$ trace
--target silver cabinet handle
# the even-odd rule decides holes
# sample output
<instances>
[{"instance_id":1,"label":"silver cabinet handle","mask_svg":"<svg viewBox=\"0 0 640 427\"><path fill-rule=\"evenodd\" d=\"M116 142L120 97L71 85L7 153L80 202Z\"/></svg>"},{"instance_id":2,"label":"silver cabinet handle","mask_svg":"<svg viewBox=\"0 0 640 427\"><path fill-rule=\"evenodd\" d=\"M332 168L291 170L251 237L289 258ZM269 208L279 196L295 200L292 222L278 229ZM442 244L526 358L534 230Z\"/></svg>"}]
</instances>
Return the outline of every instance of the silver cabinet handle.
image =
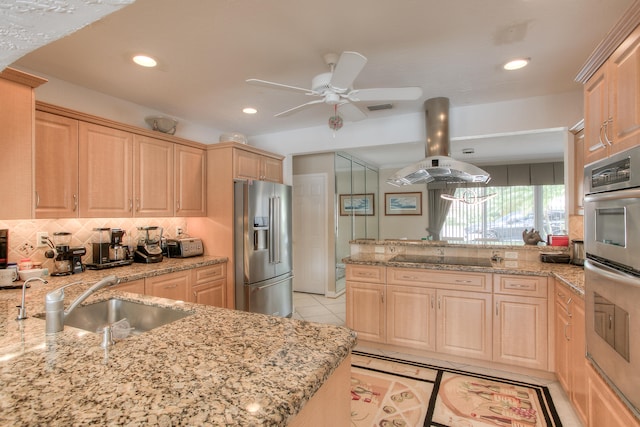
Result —
<instances>
[{"instance_id":1,"label":"silver cabinet handle","mask_svg":"<svg viewBox=\"0 0 640 427\"><path fill-rule=\"evenodd\" d=\"M381 301L381 302L383 305L385 301L384 298L384 291L380 291Z\"/></svg>"},{"instance_id":2,"label":"silver cabinet handle","mask_svg":"<svg viewBox=\"0 0 640 427\"><path fill-rule=\"evenodd\" d=\"M613 124L613 118L609 116L608 120L605 121L603 125L604 127L604 138L606 143L610 146L611 146L613 141L608 138L608 126L609 124Z\"/></svg>"},{"instance_id":3,"label":"silver cabinet handle","mask_svg":"<svg viewBox=\"0 0 640 427\"><path fill-rule=\"evenodd\" d=\"M441 309L441 298L439 295L438 300L438 309Z\"/></svg>"},{"instance_id":4,"label":"silver cabinet handle","mask_svg":"<svg viewBox=\"0 0 640 427\"><path fill-rule=\"evenodd\" d=\"M431 309L435 308L434 307L434 296L431 296Z\"/></svg>"},{"instance_id":5,"label":"silver cabinet handle","mask_svg":"<svg viewBox=\"0 0 640 427\"><path fill-rule=\"evenodd\" d=\"M176 201L176 210L179 211L180 211L181 207L180 206L180 202L178 201Z\"/></svg>"},{"instance_id":6,"label":"silver cabinet handle","mask_svg":"<svg viewBox=\"0 0 640 427\"><path fill-rule=\"evenodd\" d=\"M567 335L567 330L569 326L569 324L567 323L565 323L564 328L564 336L567 341L570 341L570 339Z\"/></svg>"},{"instance_id":7,"label":"silver cabinet handle","mask_svg":"<svg viewBox=\"0 0 640 427\"><path fill-rule=\"evenodd\" d=\"M78 206L78 196L75 194L73 194L73 198L74 202L73 207L73 212L75 212L77 210Z\"/></svg>"},{"instance_id":8,"label":"silver cabinet handle","mask_svg":"<svg viewBox=\"0 0 640 427\"><path fill-rule=\"evenodd\" d=\"M40 200L38 191L35 191L36 201L36 206L34 207L38 208L39 206Z\"/></svg>"},{"instance_id":9,"label":"silver cabinet handle","mask_svg":"<svg viewBox=\"0 0 640 427\"><path fill-rule=\"evenodd\" d=\"M130 197L129 202L129 211L132 212L133 210L133 201Z\"/></svg>"},{"instance_id":10,"label":"silver cabinet handle","mask_svg":"<svg viewBox=\"0 0 640 427\"><path fill-rule=\"evenodd\" d=\"M472 283L472 280L468 280L458 279L454 281L457 283Z\"/></svg>"},{"instance_id":11,"label":"silver cabinet handle","mask_svg":"<svg viewBox=\"0 0 640 427\"><path fill-rule=\"evenodd\" d=\"M174 285L170 285L164 286L164 289L170 289L175 288L179 285L176 284L172 284Z\"/></svg>"},{"instance_id":12,"label":"silver cabinet handle","mask_svg":"<svg viewBox=\"0 0 640 427\"><path fill-rule=\"evenodd\" d=\"M140 210L140 198L138 197L136 197L136 212L139 212Z\"/></svg>"},{"instance_id":13,"label":"silver cabinet handle","mask_svg":"<svg viewBox=\"0 0 640 427\"><path fill-rule=\"evenodd\" d=\"M601 125L598 138L598 143L593 145L589 147L589 152L593 152L600 148L602 148L606 147L602 139L603 131L604 131L606 122L603 122Z\"/></svg>"},{"instance_id":14,"label":"silver cabinet handle","mask_svg":"<svg viewBox=\"0 0 640 427\"><path fill-rule=\"evenodd\" d=\"M497 301L495 304L495 311L497 317L499 314L499 304Z\"/></svg>"}]
</instances>

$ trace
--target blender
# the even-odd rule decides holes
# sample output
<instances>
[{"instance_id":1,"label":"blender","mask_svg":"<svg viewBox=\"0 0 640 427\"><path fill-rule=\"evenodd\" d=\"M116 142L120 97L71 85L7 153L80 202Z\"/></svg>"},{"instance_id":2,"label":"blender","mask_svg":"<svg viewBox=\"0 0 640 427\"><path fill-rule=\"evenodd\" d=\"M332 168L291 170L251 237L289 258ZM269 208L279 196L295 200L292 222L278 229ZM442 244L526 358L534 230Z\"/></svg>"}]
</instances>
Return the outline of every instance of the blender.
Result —
<instances>
[{"instance_id":1,"label":"blender","mask_svg":"<svg viewBox=\"0 0 640 427\"><path fill-rule=\"evenodd\" d=\"M147 263L152 263L161 262L163 258L161 244L163 228L158 226L145 226L143 227L138 227L139 234L138 238L137 247L134 254L134 259L136 262Z\"/></svg>"}]
</instances>

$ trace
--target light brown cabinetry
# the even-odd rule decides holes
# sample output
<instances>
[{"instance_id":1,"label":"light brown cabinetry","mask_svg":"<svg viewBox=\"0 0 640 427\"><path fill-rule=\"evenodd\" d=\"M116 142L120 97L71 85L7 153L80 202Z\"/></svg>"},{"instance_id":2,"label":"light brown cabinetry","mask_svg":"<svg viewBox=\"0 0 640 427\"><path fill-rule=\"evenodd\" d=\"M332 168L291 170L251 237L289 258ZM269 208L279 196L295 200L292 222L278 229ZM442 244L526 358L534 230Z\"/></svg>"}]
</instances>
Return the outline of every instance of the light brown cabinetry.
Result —
<instances>
[{"instance_id":1,"label":"light brown cabinetry","mask_svg":"<svg viewBox=\"0 0 640 427\"><path fill-rule=\"evenodd\" d=\"M574 134L574 139L573 148L570 154L572 157L571 168L572 172L572 185L570 189L570 195L572 203L571 212L575 215L584 215L584 152L585 140L584 121L582 121L571 130Z\"/></svg>"},{"instance_id":2,"label":"light brown cabinetry","mask_svg":"<svg viewBox=\"0 0 640 427\"><path fill-rule=\"evenodd\" d=\"M112 288L117 290L122 291L140 294L145 294L145 279L140 279L121 283Z\"/></svg>"},{"instance_id":3,"label":"light brown cabinetry","mask_svg":"<svg viewBox=\"0 0 640 427\"><path fill-rule=\"evenodd\" d=\"M494 345L493 360L507 364L543 370L548 370L548 300L547 296L548 286L547 277L495 274L493 279L494 285L494 319L493 323Z\"/></svg>"},{"instance_id":4,"label":"light brown cabinetry","mask_svg":"<svg viewBox=\"0 0 640 427\"><path fill-rule=\"evenodd\" d=\"M585 139L584 162L587 164L640 144L640 70L637 65L640 60L640 27L637 27L613 53L609 58L587 81L584 88L585 112Z\"/></svg>"},{"instance_id":5,"label":"light brown cabinetry","mask_svg":"<svg viewBox=\"0 0 640 427\"><path fill-rule=\"evenodd\" d=\"M35 117L35 213L35 218L65 218L78 216L78 121L73 119L36 110Z\"/></svg>"},{"instance_id":6,"label":"light brown cabinetry","mask_svg":"<svg viewBox=\"0 0 640 427\"><path fill-rule=\"evenodd\" d=\"M244 150L240 148L235 148L233 152L234 177L240 179L248 179L268 181L282 183L282 162L280 159L249 151Z\"/></svg>"},{"instance_id":7,"label":"light brown cabinetry","mask_svg":"<svg viewBox=\"0 0 640 427\"><path fill-rule=\"evenodd\" d=\"M175 208L175 216L183 217L206 216L206 152L202 149L195 148L181 145L175 145L175 199L176 203Z\"/></svg>"},{"instance_id":8,"label":"light brown cabinetry","mask_svg":"<svg viewBox=\"0 0 640 427\"><path fill-rule=\"evenodd\" d=\"M389 344L423 350L436 351L436 314L435 305L436 293L434 289L411 286L386 285L386 342Z\"/></svg>"},{"instance_id":9,"label":"light brown cabinetry","mask_svg":"<svg viewBox=\"0 0 640 427\"><path fill-rule=\"evenodd\" d=\"M190 286L190 271L181 271L179 272L164 274L159 276L149 277L145 278L145 294L158 297L184 301L189 301L188 294Z\"/></svg>"},{"instance_id":10,"label":"light brown cabinetry","mask_svg":"<svg viewBox=\"0 0 640 427\"><path fill-rule=\"evenodd\" d=\"M591 364L587 364L586 370L588 385L588 427L636 427L640 426L640 421L634 417L622 402L617 397L615 393L595 370Z\"/></svg>"},{"instance_id":11,"label":"light brown cabinetry","mask_svg":"<svg viewBox=\"0 0 640 427\"><path fill-rule=\"evenodd\" d=\"M386 338L385 285L385 268L380 266L348 265L346 269L346 298L347 302L346 311L346 321L348 326L357 331L360 339L368 341L384 343Z\"/></svg>"},{"instance_id":12,"label":"light brown cabinetry","mask_svg":"<svg viewBox=\"0 0 640 427\"><path fill-rule=\"evenodd\" d=\"M197 268L191 271L190 289L189 293L191 302L220 307L225 307L226 301L226 264L217 264L210 266Z\"/></svg>"},{"instance_id":13,"label":"light brown cabinetry","mask_svg":"<svg viewBox=\"0 0 640 427\"><path fill-rule=\"evenodd\" d=\"M165 217L174 215L174 176L173 172L174 160L174 144L166 141L139 135L133 135L133 215L140 217Z\"/></svg>"},{"instance_id":14,"label":"light brown cabinetry","mask_svg":"<svg viewBox=\"0 0 640 427\"><path fill-rule=\"evenodd\" d=\"M585 324L584 301L582 297L576 294L556 279L554 296L555 314L554 318L555 330L555 369L558 380L572 403L575 410L583 423L587 424L588 404L587 360L585 356Z\"/></svg>"},{"instance_id":15,"label":"light brown cabinetry","mask_svg":"<svg viewBox=\"0 0 640 427\"><path fill-rule=\"evenodd\" d=\"M34 96L33 89L46 82L47 80L6 67L0 74L0 127L2 131L0 135L0 150L2 158L2 168L0 168L0 181L4 184L2 189L4 203L0 203L0 219L4 220L13 219L27 219L32 217L34 203L32 158L33 154L34 126Z\"/></svg>"},{"instance_id":16,"label":"light brown cabinetry","mask_svg":"<svg viewBox=\"0 0 640 427\"><path fill-rule=\"evenodd\" d=\"M115 129L90 123L79 122L79 203L80 217L130 217L133 213L133 134Z\"/></svg>"}]
</instances>

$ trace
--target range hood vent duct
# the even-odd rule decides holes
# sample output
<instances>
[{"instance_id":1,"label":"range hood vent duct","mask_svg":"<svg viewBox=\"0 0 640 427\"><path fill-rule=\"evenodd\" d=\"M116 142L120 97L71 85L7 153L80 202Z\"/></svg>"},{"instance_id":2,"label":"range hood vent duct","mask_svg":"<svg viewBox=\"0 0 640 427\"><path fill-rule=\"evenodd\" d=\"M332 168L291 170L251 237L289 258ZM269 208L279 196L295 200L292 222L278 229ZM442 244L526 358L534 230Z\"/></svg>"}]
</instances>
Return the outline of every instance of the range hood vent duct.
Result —
<instances>
[{"instance_id":1,"label":"range hood vent duct","mask_svg":"<svg viewBox=\"0 0 640 427\"><path fill-rule=\"evenodd\" d=\"M425 148L425 159L399 170L387 180L388 184L399 186L438 181L450 184L473 183L487 183L490 179L489 173L471 164L456 160L450 157L449 128L449 99L443 97L427 99L424 104L426 121L427 138Z\"/></svg>"}]
</instances>

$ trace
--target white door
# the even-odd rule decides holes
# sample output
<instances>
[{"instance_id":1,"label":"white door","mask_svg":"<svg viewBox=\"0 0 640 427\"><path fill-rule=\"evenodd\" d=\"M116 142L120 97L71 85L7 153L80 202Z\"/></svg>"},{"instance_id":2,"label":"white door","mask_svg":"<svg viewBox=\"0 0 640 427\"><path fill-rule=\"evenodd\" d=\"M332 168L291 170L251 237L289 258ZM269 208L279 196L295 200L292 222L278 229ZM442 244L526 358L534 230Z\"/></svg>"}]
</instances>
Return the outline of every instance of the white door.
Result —
<instances>
[{"instance_id":1,"label":"white door","mask_svg":"<svg viewBox=\"0 0 640 427\"><path fill-rule=\"evenodd\" d=\"M293 212L294 280L293 287L294 291L320 294L325 295L327 288L328 257L327 242L328 238L327 231L328 225L327 192L327 178L326 174L293 175Z\"/></svg>"}]
</instances>

